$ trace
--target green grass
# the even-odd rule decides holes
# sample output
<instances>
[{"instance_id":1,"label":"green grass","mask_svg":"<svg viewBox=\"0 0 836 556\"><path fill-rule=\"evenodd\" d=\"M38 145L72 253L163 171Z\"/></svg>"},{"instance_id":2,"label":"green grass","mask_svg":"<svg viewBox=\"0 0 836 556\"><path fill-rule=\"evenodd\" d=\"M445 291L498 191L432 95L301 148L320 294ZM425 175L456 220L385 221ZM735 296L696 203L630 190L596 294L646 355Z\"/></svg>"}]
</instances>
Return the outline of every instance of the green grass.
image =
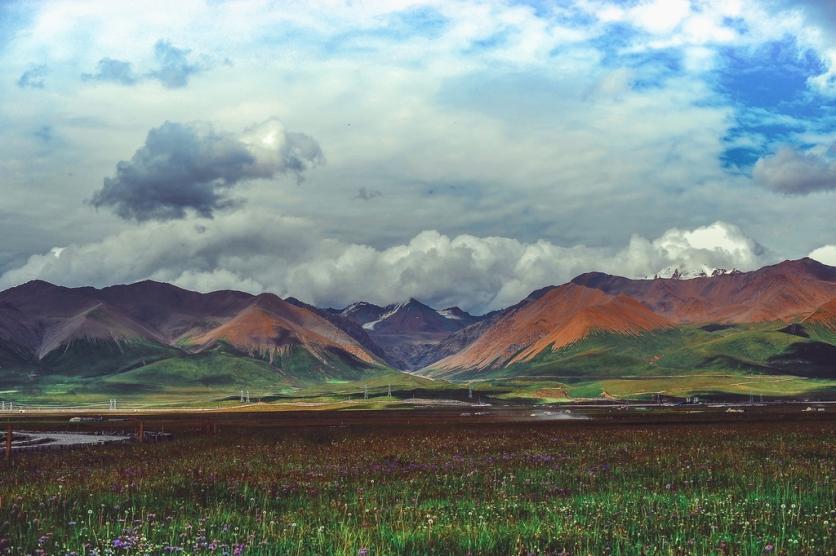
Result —
<instances>
[{"instance_id":1,"label":"green grass","mask_svg":"<svg viewBox=\"0 0 836 556\"><path fill-rule=\"evenodd\" d=\"M834 479L836 475L836 428L831 420L776 421L703 424L593 424L448 426L383 428L311 429L296 432L240 425L219 435L181 434L172 442L22 455L0 480L0 522L0 551L16 554L41 553L204 554L384 555L549 554L671 555L675 554L810 555L831 554L836 546Z\"/></svg>"}]
</instances>

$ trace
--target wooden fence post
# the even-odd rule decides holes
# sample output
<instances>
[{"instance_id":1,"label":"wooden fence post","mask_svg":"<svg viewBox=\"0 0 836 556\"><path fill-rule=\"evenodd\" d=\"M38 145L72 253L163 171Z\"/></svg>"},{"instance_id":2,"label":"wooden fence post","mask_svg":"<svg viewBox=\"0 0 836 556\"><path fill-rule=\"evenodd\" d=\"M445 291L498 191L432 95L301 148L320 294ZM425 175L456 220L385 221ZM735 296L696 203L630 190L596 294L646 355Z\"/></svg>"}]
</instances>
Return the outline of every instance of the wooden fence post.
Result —
<instances>
[{"instance_id":1,"label":"wooden fence post","mask_svg":"<svg viewBox=\"0 0 836 556\"><path fill-rule=\"evenodd\" d=\"M145 442L144 441L144 425L143 421L139 420L138 431L138 441L141 443Z\"/></svg>"}]
</instances>

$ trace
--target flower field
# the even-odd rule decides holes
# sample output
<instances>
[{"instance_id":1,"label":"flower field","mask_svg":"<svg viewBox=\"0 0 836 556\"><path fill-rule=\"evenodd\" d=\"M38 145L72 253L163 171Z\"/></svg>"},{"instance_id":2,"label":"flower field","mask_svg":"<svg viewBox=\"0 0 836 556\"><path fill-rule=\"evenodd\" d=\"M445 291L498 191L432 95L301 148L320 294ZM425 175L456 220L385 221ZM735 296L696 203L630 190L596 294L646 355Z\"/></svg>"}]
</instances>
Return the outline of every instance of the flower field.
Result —
<instances>
[{"instance_id":1,"label":"flower field","mask_svg":"<svg viewBox=\"0 0 836 556\"><path fill-rule=\"evenodd\" d=\"M218 434L179 433L173 442L100 447L20 455L0 476L0 554L335 554L358 555L409 554L836 554L836 422L822 420L687 424L557 422L510 424L275 429L243 426L222 428Z\"/></svg>"}]
</instances>

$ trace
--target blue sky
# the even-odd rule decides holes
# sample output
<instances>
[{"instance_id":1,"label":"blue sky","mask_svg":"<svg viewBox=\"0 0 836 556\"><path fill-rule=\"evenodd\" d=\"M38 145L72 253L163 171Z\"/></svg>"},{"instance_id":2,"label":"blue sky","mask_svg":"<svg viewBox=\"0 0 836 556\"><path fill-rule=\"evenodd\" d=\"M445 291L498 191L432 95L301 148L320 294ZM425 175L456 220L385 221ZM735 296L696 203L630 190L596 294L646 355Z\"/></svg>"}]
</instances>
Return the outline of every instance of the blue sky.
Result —
<instances>
[{"instance_id":1,"label":"blue sky","mask_svg":"<svg viewBox=\"0 0 836 556\"><path fill-rule=\"evenodd\" d=\"M514 302L532 290L592 269L640 277L674 266L697 271L723 266L746 268L811 254L836 265L836 10L820 2L707 0L510 2L502 1L233 2L188 0L137 5L101 1L7 2L0 4L0 194L0 288L38 277L72 285L102 285L151 277L198 289L235 288L292 295L320 304L340 305L362 298L384 303L411 296L481 311Z\"/></svg>"}]
</instances>

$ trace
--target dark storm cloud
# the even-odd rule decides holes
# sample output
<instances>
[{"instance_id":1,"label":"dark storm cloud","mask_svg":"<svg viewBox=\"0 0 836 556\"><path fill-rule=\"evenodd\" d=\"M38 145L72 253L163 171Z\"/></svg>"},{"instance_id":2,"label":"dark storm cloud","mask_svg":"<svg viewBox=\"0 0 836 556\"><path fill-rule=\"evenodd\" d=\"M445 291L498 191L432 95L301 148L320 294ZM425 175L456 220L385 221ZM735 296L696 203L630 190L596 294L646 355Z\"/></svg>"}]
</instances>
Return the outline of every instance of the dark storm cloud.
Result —
<instances>
[{"instance_id":1,"label":"dark storm cloud","mask_svg":"<svg viewBox=\"0 0 836 556\"><path fill-rule=\"evenodd\" d=\"M833 147L827 152L822 153L814 152L802 152L789 147L782 147L775 154L759 159L753 170L753 176L757 184L774 191L790 195L806 195L814 192L836 190L836 160L832 157Z\"/></svg>"},{"instance_id":2,"label":"dark storm cloud","mask_svg":"<svg viewBox=\"0 0 836 556\"><path fill-rule=\"evenodd\" d=\"M122 218L139 220L165 220L183 218L191 210L202 216L211 217L216 210L234 206L241 202L228 197L229 190L239 182L261 178L271 178L280 174L294 174L299 180L304 171L322 162L323 155L316 141L304 134L286 132L277 120L269 120L240 134L216 132L210 125L199 123L187 124L167 122L149 132L144 145L129 160L117 163L115 176L105 178L102 189L95 193L90 202L94 207L110 207Z\"/></svg>"},{"instance_id":3,"label":"dark storm cloud","mask_svg":"<svg viewBox=\"0 0 836 556\"><path fill-rule=\"evenodd\" d=\"M45 85L45 78L48 72L46 65L38 65L30 68L21 75L17 81L17 85L22 88L31 88L42 89Z\"/></svg>"},{"instance_id":4,"label":"dark storm cloud","mask_svg":"<svg viewBox=\"0 0 836 556\"><path fill-rule=\"evenodd\" d=\"M137 82L138 78L134 72L130 62L105 57L98 62L95 73L86 73L81 76L84 81L102 81L119 83L125 85L131 85Z\"/></svg>"},{"instance_id":5,"label":"dark storm cloud","mask_svg":"<svg viewBox=\"0 0 836 556\"><path fill-rule=\"evenodd\" d=\"M190 63L188 57L191 49L179 48L175 47L168 40L159 40L154 47L154 53L158 66L155 70L149 73L148 77L158 80L167 88L180 88L186 86L191 76L204 70L200 65Z\"/></svg>"}]
</instances>

